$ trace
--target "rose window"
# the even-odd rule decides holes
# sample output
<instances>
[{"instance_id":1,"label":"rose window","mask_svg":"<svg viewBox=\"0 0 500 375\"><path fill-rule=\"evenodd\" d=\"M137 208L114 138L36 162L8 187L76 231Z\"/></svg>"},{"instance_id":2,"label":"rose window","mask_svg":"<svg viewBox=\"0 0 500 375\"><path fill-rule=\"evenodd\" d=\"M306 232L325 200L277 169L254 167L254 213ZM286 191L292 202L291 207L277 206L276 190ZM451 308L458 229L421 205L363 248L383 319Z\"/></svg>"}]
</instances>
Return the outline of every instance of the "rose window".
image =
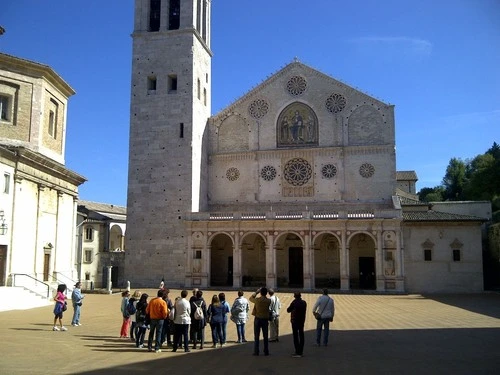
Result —
<instances>
[{"instance_id":1,"label":"rose window","mask_svg":"<svg viewBox=\"0 0 500 375\"><path fill-rule=\"evenodd\" d=\"M285 165L284 172L284 176L287 182L292 185L297 186L301 186L305 184L310 180L312 173L312 169L310 165L306 160L300 158L296 158L291 160Z\"/></svg>"},{"instance_id":2,"label":"rose window","mask_svg":"<svg viewBox=\"0 0 500 375\"><path fill-rule=\"evenodd\" d=\"M268 181L272 181L276 176L276 169L272 166L264 166L261 171L261 176L264 180Z\"/></svg>"},{"instance_id":3,"label":"rose window","mask_svg":"<svg viewBox=\"0 0 500 375\"><path fill-rule=\"evenodd\" d=\"M231 181L234 181L238 179L240 174L239 170L236 168L232 167L227 170L226 175L227 179Z\"/></svg>"},{"instance_id":4,"label":"rose window","mask_svg":"<svg viewBox=\"0 0 500 375\"><path fill-rule=\"evenodd\" d=\"M337 168L332 164L327 164L322 167L322 174L324 178L331 179L335 176L337 172Z\"/></svg>"},{"instance_id":5,"label":"rose window","mask_svg":"<svg viewBox=\"0 0 500 375\"><path fill-rule=\"evenodd\" d=\"M338 113L342 111L345 107L346 103L346 100L344 96L340 94L334 93L333 92L326 100L326 106L329 112L334 113Z\"/></svg>"},{"instance_id":6,"label":"rose window","mask_svg":"<svg viewBox=\"0 0 500 375\"><path fill-rule=\"evenodd\" d=\"M296 96L300 95L306 90L307 84L306 80L303 77L299 76L292 76L288 81L286 86L287 90L291 95Z\"/></svg>"},{"instance_id":7,"label":"rose window","mask_svg":"<svg viewBox=\"0 0 500 375\"><path fill-rule=\"evenodd\" d=\"M360 166L359 171L360 175L365 178L369 178L373 176L375 171L375 170L374 166L368 163L365 163Z\"/></svg>"},{"instance_id":8,"label":"rose window","mask_svg":"<svg viewBox=\"0 0 500 375\"><path fill-rule=\"evenodd\" d=\"M255 99L249 106L249 112L252 117L256 119L260 119L266 115L269 109L269 105L267 101L263 99Z\"/></svg>"}]
</instances>

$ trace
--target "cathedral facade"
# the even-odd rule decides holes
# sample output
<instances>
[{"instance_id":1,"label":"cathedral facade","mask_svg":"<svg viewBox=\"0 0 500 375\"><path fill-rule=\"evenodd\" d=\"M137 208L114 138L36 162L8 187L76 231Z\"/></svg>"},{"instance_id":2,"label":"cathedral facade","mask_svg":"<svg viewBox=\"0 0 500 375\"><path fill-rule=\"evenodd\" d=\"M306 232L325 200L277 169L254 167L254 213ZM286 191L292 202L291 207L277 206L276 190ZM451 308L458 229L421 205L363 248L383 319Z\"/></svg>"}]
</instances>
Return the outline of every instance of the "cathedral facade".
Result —
<instances>
[{"instance_id":1,"label":"cathedral facade","mask_svg":"<svg viewBox=\"0 0 500 375\"><path fill-rule=\"evenodd\" d=\"M475 215L440 213L419 202L415 193L416 173L396 173L394 106L385 103L295 60L216 115L211 116L210 0L136 0L133 39L131 117L125 277L135 285L152 286L164 277L167 285L204 288L220 286L233 287L264 285L275 288L296 288L308 290L324 287L346 291L358 289L386 292L431 291L482 291L481 226L485 219Z\"/></svg>"}]
</instances>

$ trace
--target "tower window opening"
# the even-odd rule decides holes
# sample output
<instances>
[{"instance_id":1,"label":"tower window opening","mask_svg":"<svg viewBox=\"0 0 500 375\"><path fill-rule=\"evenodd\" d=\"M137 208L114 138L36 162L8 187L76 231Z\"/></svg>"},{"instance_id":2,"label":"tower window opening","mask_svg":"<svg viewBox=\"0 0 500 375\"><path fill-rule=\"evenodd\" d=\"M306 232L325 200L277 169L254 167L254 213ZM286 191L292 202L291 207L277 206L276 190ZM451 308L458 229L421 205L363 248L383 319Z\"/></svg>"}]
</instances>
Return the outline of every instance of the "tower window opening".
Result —
<instances>
[{"instance_id":1,"label":"tower window opening","mask_svg":"<svg viewBox=\"0 0 500 375\"><path fill-rule=\"evenodd\" d=\"M160 22L161 4L161 0L151 0L150 3L150 14L149 31L155 32L159 31L160 27Z\"/></svg>"},{"instance_id":2,"label":"tower window opening","mask_svg":"<svg viewBox=\"0 0 500 375\"><path fill-rule=\"evenodd\" d=\"M173 92L177 91L177 75L173 74L169 74L171 75L168 75L168 90L169 92Z\"/></svg>"},{"instance_id":3,"label":"tower window opening","mask_svg":"<svg viewBox=\"0 0 500 375\"><path fill-rule=\"evenodd\" d=\"M184 138L184 123L180 123L180 138Z\"/></svg>"},{"instance_id":4,"label":"tower window opening","mask_svg":"<svg viewBox=\"0 0 500 375\"><path fill-rule=\"evenodd\" d=\"M203 93L203 98L204 104L206 107L207 103L207 92L206 88L204 88Z\"/></svg>"},{"instance_id":5,"label":"tower window opening","mask_svg":"<svg viewBox=\"0 0 500 375\"><path fill-rule=\"evenodd\" d=\"M157 80L155 76L149 76L148 79L147 83L147 87L148 91L154 91L156 90Z\"/></svg>"},{"instance_id":6,"label":"tower window opening","mask_svg":"<svg viewBox=\"0 0 500 375\"><path fill-rule=\"evenodd\" d=\"M197 81L197 95L199 101L201 98L201 83L199 78Z\"/></svg>"},{"instance_id":7,"label":"tower window opening","mask_svg":"<svg viewBox=\"0 0 500 375\"><path fill-rule=\"evenodd\" d=\"M180 0L170 0L169 13L169 30L174 30L179 29L180 25Z\"/></svg>"}]
</instances>

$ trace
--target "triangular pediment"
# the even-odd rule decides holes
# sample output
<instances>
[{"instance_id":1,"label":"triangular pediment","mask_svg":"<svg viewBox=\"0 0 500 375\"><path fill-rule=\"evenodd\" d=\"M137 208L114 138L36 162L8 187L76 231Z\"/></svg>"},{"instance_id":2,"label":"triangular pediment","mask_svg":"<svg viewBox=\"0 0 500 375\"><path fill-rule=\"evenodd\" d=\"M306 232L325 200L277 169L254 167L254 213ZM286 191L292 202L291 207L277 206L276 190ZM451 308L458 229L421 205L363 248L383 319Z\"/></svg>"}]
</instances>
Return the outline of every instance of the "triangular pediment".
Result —
<instances>
[{"instance_id":1,"label":"triangular pediment","mask_svg":"<svg viewBox=\"0 0 500 375\"><path fill-rule=\"evenodd\" d=\"M220 111L212 117L213 121L221 120L233 114L246 115L245 111L241 111L241 106L250 101L256 101L257 105L271 101L275 102L276 96L269 97L269 91L277 92L274 90L269 90L269 88L282 88L280 94L292 101L295 99L298 101L306 101L307 94L313 92L318 95L320 91L325 91L325 106L329 98L334 102L330 108L333 112L338 109L336 101L340 98L340 105L345 100L356 97L358 103L369 104L386 107L391 105L386 103L320 71L295 59L295 60L285 66L264 80L228 106ZM315 87L314 82L321 82L321 88ZM348 107L348 103L343 104ZM335 97L330 98L331 94Z\"/></svg>"}]
</instances>

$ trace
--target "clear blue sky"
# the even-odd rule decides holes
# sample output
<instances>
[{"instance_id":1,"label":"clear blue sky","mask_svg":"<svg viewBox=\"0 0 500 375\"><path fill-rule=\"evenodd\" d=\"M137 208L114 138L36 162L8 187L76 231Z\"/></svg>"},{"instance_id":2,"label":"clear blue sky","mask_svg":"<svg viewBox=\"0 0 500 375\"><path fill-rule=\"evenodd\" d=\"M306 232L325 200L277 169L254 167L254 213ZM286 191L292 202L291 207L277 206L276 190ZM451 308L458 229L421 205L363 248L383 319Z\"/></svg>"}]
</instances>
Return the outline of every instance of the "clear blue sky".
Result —
<instances>
[{"instance_id":1,"label":"clear blue sky","mask_svg":"<svg viewBox=\"0 0 500 375\"><path fill-rule=\"evenodd\" d=\"M466 159L483 153L495 142L500 143L500 0L430 0L408 1L343 0L212 0L212 113L218 112L297 57L300 61L383 101L395 105L397 162L397 170L415 170L419 178L417 189L440 185L450 158L455 157ZM50 66L74 88L76 93L69 101L67 131L66 166L89 179L80 189L80 199L126 205L132 32L133 28L133 0L49 0L2 0L0 23L7 31L0 38L0 51Z\"/></svg>"}]
</instances>

